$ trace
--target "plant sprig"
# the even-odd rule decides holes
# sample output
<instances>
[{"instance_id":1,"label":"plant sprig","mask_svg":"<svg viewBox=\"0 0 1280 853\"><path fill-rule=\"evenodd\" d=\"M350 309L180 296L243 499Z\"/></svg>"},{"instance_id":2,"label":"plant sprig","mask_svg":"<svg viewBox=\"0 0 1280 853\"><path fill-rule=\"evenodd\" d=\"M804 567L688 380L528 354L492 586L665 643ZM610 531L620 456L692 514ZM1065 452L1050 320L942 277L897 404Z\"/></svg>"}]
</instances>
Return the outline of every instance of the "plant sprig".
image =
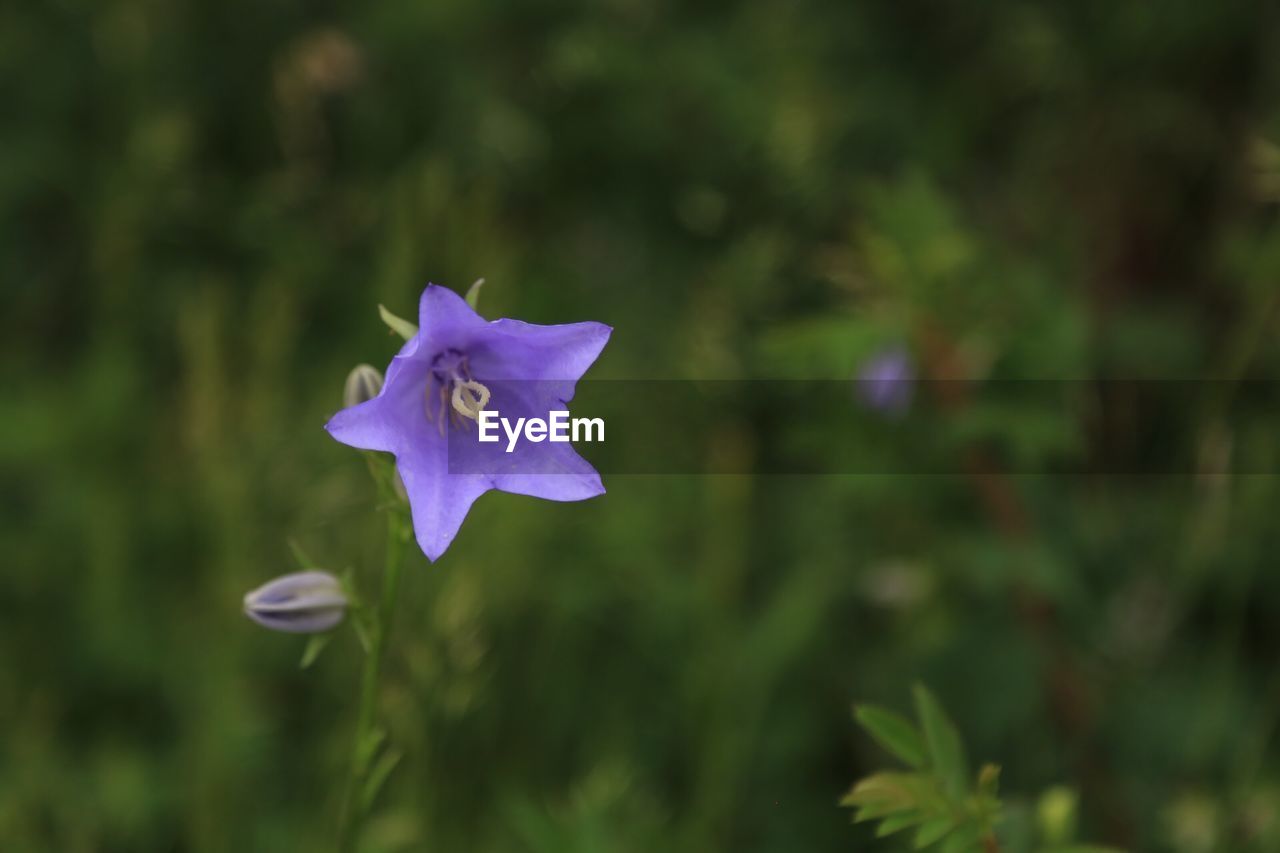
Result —
<instances>
[{"instance_id":1,"label":"plant sprig","mask_svg":"<svg viewBox=\"0 0 1280 853\"><path fill-rule=\"evenodd\" d=\"M916 723L890 709L863 704L854 708L854 717L879 745L911 769L877 772L857 782L841 799L840 805L854 809L854 822L878 821L877 838L912 830L911 850L935 849L943 853L1001 853L1003 847L996 829L1005 817L998 791L1000 768L988 762L971 776L962 737L932 692L919 683L913 689ZM1076 843L1058 828L1042 827L1040 853L1120 853L1117 849Z\"/></svg>"}]
</instances>

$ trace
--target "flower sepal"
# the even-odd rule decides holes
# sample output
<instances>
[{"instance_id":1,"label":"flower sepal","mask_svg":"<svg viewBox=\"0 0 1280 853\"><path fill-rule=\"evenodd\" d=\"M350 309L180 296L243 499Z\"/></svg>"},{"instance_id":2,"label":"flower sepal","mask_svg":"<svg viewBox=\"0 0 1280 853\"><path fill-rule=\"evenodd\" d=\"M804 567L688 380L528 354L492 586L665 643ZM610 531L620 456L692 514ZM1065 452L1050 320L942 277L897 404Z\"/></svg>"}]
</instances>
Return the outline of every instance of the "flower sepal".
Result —
<instances>
[{"instance_id":1,"label":"flower sepal","mask_svg":"<svg viewBox=\"0 0 1280 853\"><path fill-rule=\"evenodd\" d=\"M418 326L411 322L400 317L379 303L378 308L381 319L391 330L407 341L418 335Z\"/></svg>"}]
</instances>

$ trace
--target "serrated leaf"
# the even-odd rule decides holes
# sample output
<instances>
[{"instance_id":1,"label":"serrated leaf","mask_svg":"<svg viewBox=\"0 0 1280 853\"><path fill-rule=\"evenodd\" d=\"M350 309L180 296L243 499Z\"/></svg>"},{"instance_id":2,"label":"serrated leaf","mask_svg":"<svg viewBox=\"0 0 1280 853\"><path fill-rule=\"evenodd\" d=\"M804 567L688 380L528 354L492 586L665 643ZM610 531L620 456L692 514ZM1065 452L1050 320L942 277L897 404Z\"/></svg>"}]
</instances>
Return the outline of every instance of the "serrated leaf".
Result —
<instances>
[{"instance_id":1,"label":"serrated leaf","mask_svg":"<svg viewBox=\"0 0 1280 853\"><path fill-rule=\"evenodd\" d=\"M324 633L311 636L305 648L300 663L300 668L305 670L311 666L316 660L332 638L332 634L328 633Z\"/></svg>"},{"instance_id":2,"label":"serrated leaf","mask_svg":"<svg viewBox=\"0 0 1280 853\"><path fill-rule=\"evenodd\" d=\"M369 773L362 792L362 804L363 808L366 814L389 776L404 755L398 750L388 750L378 760Z\"/></svg>"},{"instance_id":3,"label":"serrated leaf","mask_svg":"<svg viewBox=\"0 0 1280 853\"><path fill-rule=\"evenodd\" d=\"M924 823L917 832L914 841L915 849L919 850L935 844L955 828L953 821L948 818L937 818Z\"/></svg>"},{"instance_id":4,"label":"serrated leaf","mask_svg":"<svg viewBox=\"0 0 1280 853\"><path fill-rule=\"evenodd\" d=\"M963 744L956 728L951 722L932 693L920 683L913 688L917 712L924 734L931 765L941 780L948 795L954 798L962 797L967 787L968 773Z\"/></svg>"},{"instance_id":5,"label":"serrated leaf","mask_svg":"<svg viewBox=\"0 0 1280 853\"><path fill-rule=\"evenodd\" d=\"M873 705L860 705L855 708L854 715L859 724L884 748L892 754L912 767L923 768L927 762L925 745L919 733L909 720L894 712Z\"/></svg>"},{"instance_id":6,"label":"serrated leaf","mask_svg":"<svg viewBox=\"0 0 1280 853\"><path fill-rule=\"evenodd\" d=\"M485 278L479 278L470 286L465 295L465 301L472 309L478 312L478 303L481 289L485 282Z\"/></svg>"},{"instance_id":7,"label":"serrated leaf","mask_svg":"<svg viewBox=\"0 0 1280 853\"><path fill-rule=\"evenodd\" d=\"M918 824L921 820L921 816L917 812L895 816L884 819L876 830L876 837L882 838L894 833Z\"/></svg>"},{"instance_id":8,"label":"serrated leaf","mask_svg":"<svg viewBox=\"0 0 1280 853\"><path fill-rule=\"evenodd\" d=\"M418 327L414 324L394 314L381 304L379 304L378 308L381 319L391 330L406 340L413 338L418 333Z\"/></svg>"}]
</instances>

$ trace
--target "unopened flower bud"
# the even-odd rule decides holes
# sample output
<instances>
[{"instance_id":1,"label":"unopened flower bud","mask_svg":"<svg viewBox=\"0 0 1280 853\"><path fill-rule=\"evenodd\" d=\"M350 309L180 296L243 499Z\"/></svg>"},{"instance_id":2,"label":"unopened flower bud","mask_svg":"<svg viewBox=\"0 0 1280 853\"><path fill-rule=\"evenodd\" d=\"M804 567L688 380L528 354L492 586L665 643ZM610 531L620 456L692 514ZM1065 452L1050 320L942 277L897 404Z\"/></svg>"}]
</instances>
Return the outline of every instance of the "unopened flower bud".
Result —
<instances>
[{"instance_id":1,"label":"unopened flower bud","mask_svg":"<svg viewBox=\"0 0 1280 853\"><path fill-rule=\"evenodd\" d=\"M281 576L248 593L244 599L244 612L255 622L272 630L293 633L317 633L331 629L343 620L348 602L338 579L329 573L318 571L307 571Z\"/></svg>"},{"instance_id":2,"label":"unopened flower bud","mask_svg":"<svg viewBox=\"0 0 1280 853\"><path fill-rule=\"evenodd\" d=\"M1053 845L1065 844L1070 841L1075 834L1078 796L1073 790L1062 786L1055 786L1042 794L1037 805L1037 816L1043 838Z\"/></svg>"},{"instance_id":3,"label":"unopened flower bud","mask_svg":"<svg viewBox=\"0 0 1280 853\"><path fill-rule=\"evenodd\" d=\"M343 403L345 409L376 398L381 391L384 383L383 375L375 368L367 364L359 364L351 371L346 379L343 396Z\"/></svg>"}]
</instances>

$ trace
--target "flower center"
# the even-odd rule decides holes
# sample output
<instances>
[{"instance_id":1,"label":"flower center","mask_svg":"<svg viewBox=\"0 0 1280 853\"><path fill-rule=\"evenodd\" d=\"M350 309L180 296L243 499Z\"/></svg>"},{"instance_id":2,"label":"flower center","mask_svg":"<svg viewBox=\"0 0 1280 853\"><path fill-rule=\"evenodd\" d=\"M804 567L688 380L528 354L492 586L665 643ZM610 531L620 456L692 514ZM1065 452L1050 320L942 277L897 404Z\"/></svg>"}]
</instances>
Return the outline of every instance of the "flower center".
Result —
<instances>
[{"instance_id":1,"label":"flower center","mask_svg":"<svg viewBox=\"0 0 1280 853\"><path fill-rule=\"evenodd\" d=\"M436 421L442 438L446 432L445 419L447 410L450 426L462 428L468 420L476 421L491 397L488 387L472 378L466 354L456 349L450 348L437 354L431 361L431 374L425 393L426 414L428 419Z\"/></svg>"}]
</instances>

